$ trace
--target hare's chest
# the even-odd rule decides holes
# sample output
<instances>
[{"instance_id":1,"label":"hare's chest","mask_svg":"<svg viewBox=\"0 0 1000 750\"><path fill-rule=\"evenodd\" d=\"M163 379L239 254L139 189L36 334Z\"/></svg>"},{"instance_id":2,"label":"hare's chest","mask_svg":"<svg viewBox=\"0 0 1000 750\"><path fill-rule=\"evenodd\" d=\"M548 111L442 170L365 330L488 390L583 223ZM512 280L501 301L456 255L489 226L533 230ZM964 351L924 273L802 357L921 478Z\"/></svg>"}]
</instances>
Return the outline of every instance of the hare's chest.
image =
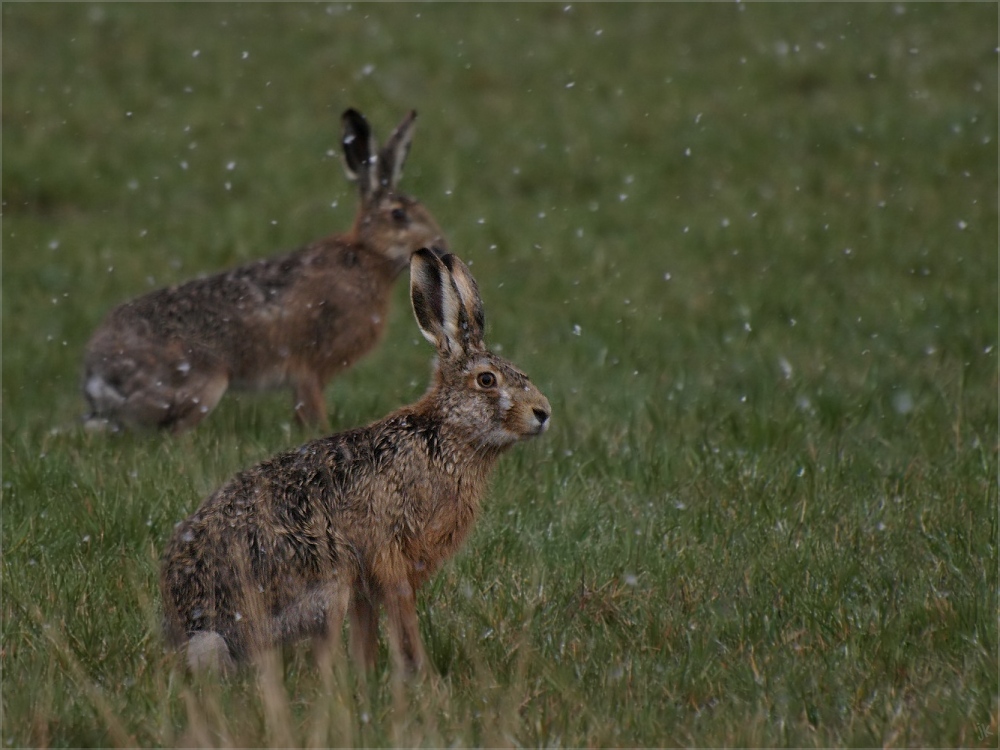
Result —
<instances>
[{"instance_id":1,"label":"hare's chest","mask_svg":"<svg viewBox=\"0 0 1000 750\"><path fill-rule=\"evenodd\" d=\"M435 572L442 562L453 556L460 548L465 541L473 527L478 508L477 503L456 493L438 504L411 543L408 557L410 561L411 578L417 585L421 584Z\"/></svg>"}]
</instances>

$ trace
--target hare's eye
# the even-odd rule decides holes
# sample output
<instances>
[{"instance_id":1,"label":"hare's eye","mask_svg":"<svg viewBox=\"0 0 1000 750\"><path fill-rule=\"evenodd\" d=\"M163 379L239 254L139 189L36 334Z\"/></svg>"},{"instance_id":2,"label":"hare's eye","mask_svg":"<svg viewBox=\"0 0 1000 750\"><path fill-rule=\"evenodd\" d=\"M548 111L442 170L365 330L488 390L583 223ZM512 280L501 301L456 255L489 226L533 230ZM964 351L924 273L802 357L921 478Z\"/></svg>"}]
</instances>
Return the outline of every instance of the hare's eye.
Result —
<instances>
[{"instance_id":1,"label":"hare's eye","mask_svg":"<svg viewBox=\"0 0 1000 750\"><path fill-rule=\"evenodd\" d=\"M476 379L478 386L484 389L490 389L496 386L497 380L496 376L491 372L486 371L479 374Z\"/></svg>"},{"instance_id":2,"label":"hare's eye","mask_svg":"<svg viewBox=\"0 0 1000 750\"><path fill-rule=\"evenodd\" d=\"M399 223L404 223L407 219L407 215L405 209L400 207L392 208L391 215L393 220Z\"/></svg>"}]
</instances>

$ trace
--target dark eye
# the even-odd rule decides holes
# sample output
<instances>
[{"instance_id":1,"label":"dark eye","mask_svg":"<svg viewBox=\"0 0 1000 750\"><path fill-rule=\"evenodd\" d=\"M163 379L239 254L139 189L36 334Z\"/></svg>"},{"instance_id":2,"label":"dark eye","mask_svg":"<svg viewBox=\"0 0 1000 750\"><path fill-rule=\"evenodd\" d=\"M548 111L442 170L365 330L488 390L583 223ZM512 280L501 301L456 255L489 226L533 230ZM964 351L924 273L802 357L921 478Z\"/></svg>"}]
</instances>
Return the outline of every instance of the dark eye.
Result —
<instances>
[{"instance_id":1,"label":"dark eye","mask_svg":"<svg viewBox=\"0 0 1000 750\"><path fill-rule=\"evenodd\" d=\"M497 380L495 375L491 372L486 371L479 374L476 379L478 386L484 389L490 389L496 386Z\"/></svg>"},{"instance_id":2,"label":"dark eye","mask_svg":"<svg viewBox=\"0 0 1000 750\"><path fill-rule=\"evenodd\" d=\"M407 215L405 209L400 207L392 208L391 215L393 220L399 223L404 223L407 219Z\"/></svg>"}]
</instances>

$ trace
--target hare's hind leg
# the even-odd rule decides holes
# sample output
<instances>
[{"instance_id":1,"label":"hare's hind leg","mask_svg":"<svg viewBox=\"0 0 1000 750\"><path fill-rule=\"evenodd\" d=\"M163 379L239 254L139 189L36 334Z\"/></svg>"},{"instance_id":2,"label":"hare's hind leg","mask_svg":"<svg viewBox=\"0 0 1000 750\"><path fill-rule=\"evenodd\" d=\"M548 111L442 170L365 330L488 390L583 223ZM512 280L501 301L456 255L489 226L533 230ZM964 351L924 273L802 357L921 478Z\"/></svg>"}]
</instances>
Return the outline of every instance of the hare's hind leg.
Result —
<instances>
[{"instance_id":1,"label":"hare's hind leg","mask_svg":"<svg viewBox=\"0 0 1000 750\"><path fill-rule=\"evenodd\" d=\"M173 429L176 433L195 426L216 406L229 384L228 367L212 352L188 348L178 342L149 344L124 346L105 356L95 351L89 354L83 391L93 411L86 419L86 427L128 427L134 429Z\"/></svg>"},{"instance_id":2,"label":"hare's hind leg","mask_svg":"<svg viewBox=\"0 0 1000 750\"><path fill-rule=\"evenodd\" d=\"M340 649L343 625L351 600L351 588L337 578L323 583L310 586L271 619L269 641L276 643L288 643L303 637L312 637L319 661L332 656Z\"/></svg>"},{"instance_id":3,"label":"hare's hind leg","mask_svg":"<svg viewBox=\"0 0 1000 750\"><path fill-rule=\"evenodd\" d=\"M154 380L145 387L131 393L117 411L116 418L129 427L145 429L152 428L168 429L177 433L193 428L214 409L229 386L229 374L221 368L191 372L181 384L167 382L161 379Z\"/></svg>"},{"instance_id":4,"label":"hare's hind leg","mask_svg":"<svg viewBox=\"0 0 1000 750\"><path fill-rule=\"evenodd\" d=\"M198 673L206 671L214 671L221 674L231 674L235 669L235 662L223 637L215 631L202 631L191 636L186 645L186 659L189 670L194 673Z\"/></svg>"},{"instance_id":5,"label":"hare's hind leg","mask_svg":"<svg viewBox=\"0 0 1000 750\"><path fill-rule=\"evenodd\" d=\"M202 369L191 377L188 381L174 392L169 421L161 424L178 433L191 429L203 420L217 405L228 388L230 380L227 370L219 364L214 367Z\"/></svg>"},{"instance_id":6,"label":"hare's hind leg","mask_svg":"<svg viewBox=\"0 0 1000 750\"><path fill-rule=\"evenodd\" d=\"M88 371L83 386L84 395L89 407L89 412L83 416L84 427L88 431L117 431L121 429L122 424L117 415L126 400L125 396L111 383L99 373Z\"/></svg>"}]
</instances>

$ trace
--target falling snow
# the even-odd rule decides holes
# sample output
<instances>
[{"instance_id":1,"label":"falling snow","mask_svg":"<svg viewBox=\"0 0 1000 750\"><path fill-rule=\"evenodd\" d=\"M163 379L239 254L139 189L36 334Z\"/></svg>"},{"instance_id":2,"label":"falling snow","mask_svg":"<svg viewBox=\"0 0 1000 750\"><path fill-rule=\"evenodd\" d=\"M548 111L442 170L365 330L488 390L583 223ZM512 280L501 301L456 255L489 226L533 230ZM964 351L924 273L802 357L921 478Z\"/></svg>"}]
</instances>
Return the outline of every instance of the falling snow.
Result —
<instances>
[{"instance_id":1,"label":"falling snow","mask_svg":"<svg viewBox=\"0 0 1000 750\"><path fill-rule=\"evenodd\" d=\"M788 360L784 357L780 357L778 363L784 377L787 380L791 378L793 374L793 370L792 366Z\"/></svg>"},{"instance_id":2,"label":"falling snow","mask_svg":"<svg viewBox=\"0 0 1000 750\"><path fill-rule=\"evenodd\" d=\"M904 416L912 412L914 408L914 403L913 398L909 392L905 391L901 391L893 396L892 403L894 408L897 413Z\"/></svg>"}]
</instances>

